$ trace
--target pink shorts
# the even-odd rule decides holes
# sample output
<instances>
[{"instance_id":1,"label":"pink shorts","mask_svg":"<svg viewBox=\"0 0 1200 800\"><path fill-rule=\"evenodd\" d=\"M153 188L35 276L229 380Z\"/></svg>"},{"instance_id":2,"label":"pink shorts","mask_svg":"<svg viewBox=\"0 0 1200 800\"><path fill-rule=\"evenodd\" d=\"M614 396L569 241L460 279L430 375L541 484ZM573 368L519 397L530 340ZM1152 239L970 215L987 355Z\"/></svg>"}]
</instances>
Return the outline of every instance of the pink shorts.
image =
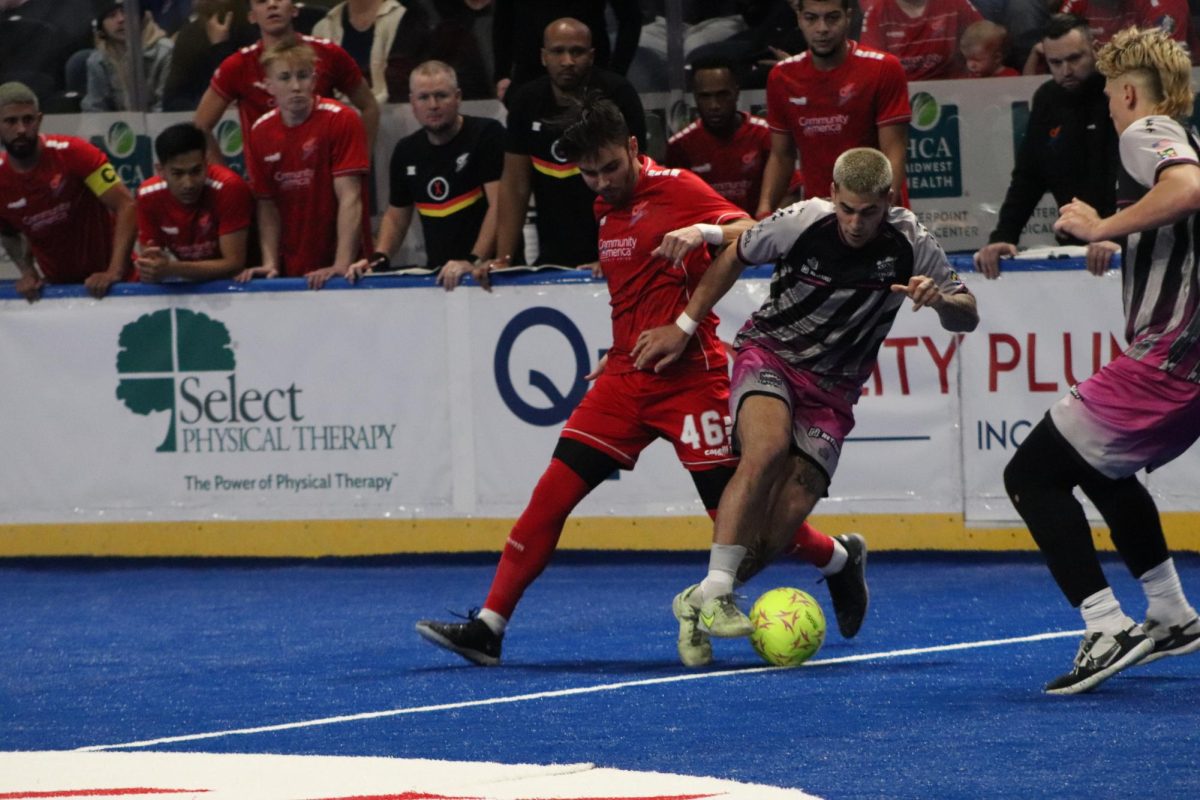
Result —
<instances>
[{"instance_id":1,"label":"pink shorts","mask_svg":"<svg viewBox=\"0 0 1200 800\"><path fill-rule=\"evenodd\" d=\"M793 420L793 441L797 450L821 469L830 481L836 471L843 442L854 426L853 401L847 396L851 393L843 383L833 387L821 386L823 379L814 373L792 366L771 351L753 343L746 343L738 350L734 362L731 391L731 408L736 432L736 419L744 399L752 395L765 395L779 398L790 408ZM738 447L735 435L733 444L736 452Z\"/></svg>"},{"instance_id":2,"label":"pink shorts","mask_svg":"<svg viewBox=\"0 0 1200 800\"><path fill-rule=\"evenodd\" d=\"M1200 385L1176 378L1156 368L1122 355L1076 387L1049 409L1050 416L1059 432L1085 461L1107 477L1118 479L1129 476L1144 468L1150 471L1169 462L1187 450L1200 436Z\"/></svg>"},{"instance_id":3,"label":"pink shorts","mask_svg":"<svg viewBox=\"0 0 1200 800\"><path fill-rule=\"evenodd\" d=\"M603 373L587 393L565 424L561 435L611 455L626 469L633 469L642 450L660 437L671 442L682 465L689 471L700 471L722 465L733 466L737 462L729 442L729 383L725 369L674 373L667 378L651 372Z\"/></svg>"}]
</instances>

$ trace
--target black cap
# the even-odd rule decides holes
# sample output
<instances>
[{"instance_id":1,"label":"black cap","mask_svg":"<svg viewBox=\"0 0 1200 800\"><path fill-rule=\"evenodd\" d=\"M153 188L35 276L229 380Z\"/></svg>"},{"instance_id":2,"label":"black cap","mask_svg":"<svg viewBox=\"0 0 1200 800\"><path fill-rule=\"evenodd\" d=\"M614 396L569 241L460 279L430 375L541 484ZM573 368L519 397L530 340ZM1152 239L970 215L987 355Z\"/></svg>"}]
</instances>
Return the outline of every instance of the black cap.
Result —
<instances>
[{"instance_id":1,"label":"black cap","mask_svg":"<svg viewBox=\"0 0 1200 800\"><path fill-rule=\"evenodd\" d=\"M98 28L105 18L111 13L124 5L124 0L93 0L94 18L94 24Z\"/></svg>"}]
</instances>

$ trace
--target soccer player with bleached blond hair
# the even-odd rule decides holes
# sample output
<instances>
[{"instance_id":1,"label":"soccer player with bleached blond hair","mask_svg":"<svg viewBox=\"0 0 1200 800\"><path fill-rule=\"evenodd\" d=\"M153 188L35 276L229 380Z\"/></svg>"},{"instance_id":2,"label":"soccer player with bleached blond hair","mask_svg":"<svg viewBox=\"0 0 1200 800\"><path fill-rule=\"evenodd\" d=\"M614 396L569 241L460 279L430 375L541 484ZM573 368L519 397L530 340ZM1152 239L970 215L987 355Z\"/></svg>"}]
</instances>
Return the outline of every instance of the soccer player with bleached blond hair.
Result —
<instances>
[{"instance_id":1,"label":"soccer player with bleached blond hair","mask_svg":"<svg viewBox=\"0 0 1200 800\"><path fill-rule=\"evenodd\" d=\"M750 635L753 626L733 599L734 584L746 581L786 549L796 529L826 493L838 465L843 442L854 425L853 408L876 364L878 352L907 296L916 309L931 307L948 331L970 331L979 323L974 298L950 267L941 246L908 209L891 206L893 170L883 151L864 147L845 151L833 162L831 199L807 199L778 211L740 235L735 246L722 252L700 281L683 312L691 319L703 318L736 281L745 266L775 262L770 295L736 336L730 407L734 421L733 444L741 459L719 502L707 576L675 597L673 609L681 624L691 618L711 636L732 638ZM638 369L665 370L684 352L691 337L674 325L642 330L633 353ZM846 543L851 557L862 560L865 551L860 537Z\"/></svg>"},{"instance_id":2,"label":"soccer player with bleached blond hair","mask_svg":"<svg viewBox=\"0 0 1200 800\"><path fill-rule=\"evenodd\" d=\"M1079 199L1064 205L1054 229L1085 241L1124 240L1122 274L1127 350L1056 403L1022 443L1005 470L1006 489L1046 559L1050 571L1071 605L1080 609L1086 630L1071 670L1045 685L1048 694L1071 694L1088 691L1117 672L1138 663L1200 651L1200 617L1185 596L1165 539L1157 507L1136 473L1161 467L1183 453L1200 437L1200 319L1196 232L1200 219L1200 149L1193 131L1179 120L1191 114L1190 61L1187 51L1161 29L1120 31L1098 54L1097 69L1105 76L1110 115L1118 135L1121 166L1117 192L1118 213L1104 218ZM1076 486L1093 502L1110 528L1113 544L1143 588L1149 606L1141 625L1125 614L1102 572L1084 510L1072 493Z\"/></svg>"}]
</instances>

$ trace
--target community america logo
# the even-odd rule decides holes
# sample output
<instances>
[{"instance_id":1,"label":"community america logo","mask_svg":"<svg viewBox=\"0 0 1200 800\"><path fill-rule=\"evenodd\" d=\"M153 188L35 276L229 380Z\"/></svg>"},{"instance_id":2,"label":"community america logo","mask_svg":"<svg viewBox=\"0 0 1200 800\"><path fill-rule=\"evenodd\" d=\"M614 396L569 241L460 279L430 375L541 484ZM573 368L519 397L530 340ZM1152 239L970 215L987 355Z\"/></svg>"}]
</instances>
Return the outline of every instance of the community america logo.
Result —
<instances>
[{"instance_id":1,"label":"community america logo","mask_svg":"<svg viewBox=\"0 0 1200 800\"><path fill-rule=\"evenodd\" d=\"M229 332L224 324L200 313L182 309L164 309L143 316L124 326L119 337L117 371L121 378L115 394L131 412L141 415L149 415L155 412L170 412L170 422L166 436L156 452L175 452L177 448L177 382L197 373L232 372L236 362Z\"/></svg>"}]
</instances>

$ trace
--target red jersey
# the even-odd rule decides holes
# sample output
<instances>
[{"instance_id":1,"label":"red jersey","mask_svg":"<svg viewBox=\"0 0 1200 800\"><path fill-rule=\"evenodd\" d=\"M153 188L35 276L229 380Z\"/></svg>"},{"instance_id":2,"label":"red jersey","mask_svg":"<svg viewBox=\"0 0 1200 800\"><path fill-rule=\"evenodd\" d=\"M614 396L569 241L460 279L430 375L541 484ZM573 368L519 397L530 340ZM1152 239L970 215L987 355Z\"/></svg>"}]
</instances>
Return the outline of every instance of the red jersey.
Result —
<instances>
[{"instance_id":1,"label":"red jersey","mask_svg":"<svg viewBox=\"0 0 1200 800\"><path fill-rule=\"evenodd\" d=\"M98 197L122 182L103 153L88 142L72 136L41 135L37 165L29 172L16 172L8 155L0 150L0 229L10 234L24 234L30 243L33 256L45 279L51 283L81 283L90 275L107 269L113 246L114 218Z\"/></svg>"},{"instance_id":2,"label":"red jersey","mask_svg":"<svg viewBox=\"0 0 1200 800\"><path fill-rule=\"evenodd\" d=\"M192 206L183 205L171 193L164 178L156 176L142 183L137 192L138 226L138 241L144 247L154 246L166 248L180 261L199 261L221 258L219 238L248 228L251 222L253 202L249 188L237 173L218 165L209 165L204 189L198 203Z\"/></svg>"},{"instance_id":3,"label":"red jersey","mask_svg":"<svg viewBox=\"0 0 1200 800\"><path fill-rule=\"evenodd\" d=\"M260 118L251 129L250 140L253 144L252 188L256 197L274 199L278 206L282 227L280 244L281 274L295 277L334 264L337 245L337 200L334 190L334 179L341 176L366 174L369 168L364 127L357 113L339 102L318 97L308 118L296 127L286 127L277 109ZM370 227L369 208L363 202L363 252L370 252Z\"/></svg>"},{"instance_id":4,"label":"red jersey","mask_svg":"<svg viewBox=\"0 0 1200 800\"><path fill-rule=\"evenodd\" d=\"M900 7L898 0L869 0L865 3L861 41L868 46L894 55L899 59L909 81L960 77L963 72L959 48L961 33L972 23L982 20L982 16L969 0L928 0L923 13L914 19Z\"/></svg>"},{"instance_id":5,"label":"red jersey","mask_svg":"<svg viewBox=\"0 0 1200 800\"><path fill-rule=\"evenodd\" d=\"M848 41L848 54L842 64L830 70L816 69L807 51L778 63L772 68L767 81L768 122L772 131L791 134L800 153L805 198L827 197L830 191L833 165L837 157L847 149L860 146L879 147L878 129L884 126L909 123L911 113L906 77L896 57ZM896 204L905 205L907 198L899 198Z\"/></svg>"},{"instance_id":6,"label":"red jersey","mask_svg":"<svg viewBox=\"0 0 1200 800\"><path fill-rule=\"evenodd\" d=\"M260 40L252 45L242 48L225 59L214 73L210 83L211 88L227 102L237 102L245 147L250 147L248 132L256 121L276 106L275 100L265 89L265 75L260 60L264 50L264 43ZM301 35L298 39L316 52L315 83L314 93L318 96L332 97L335 89L348 96L365 80L355 61L342 47L327 39ZM248 148L245 155L248 164L252 158Z\"/></svg>"},{"instance_id":7,"label":"red jersey","mask_svg":"<svg viewBox=\"0 0 1200 800\"><path fill-rule=\"evenodd\" d=\"M598 196L594 207L599 229L599 260L609 288L612 312L613 340L605 371L617 373L636 371L630 353L641 331L673 323L686 306L691 295L712 260L707 247L700 247L688 254L681 266L651 255L667 232L699 223L721 224L749 216L717 193L691 171L662 168L645 156L639 156L642 169L629 204L616 209ZM704 319L677 364L684 369L726 369L727 361L723 345L716 335L717 317L711 313Z\"/></svg>"},{"instance_id":8,"label":"red jersey","mask_svg":"<svg viewBox=\"0 0 1200 800\"><path fill-rule=\"evenodd\" d=\"M766 120L740 111L741 122L730 137L726 138L715 136L698 119L671 137L667 144L666 162L669 166L688 168L698 175L721 195L751 214L756 213L763 175L771 145L770 129Z\"/></svg>"},{"instance_id":9,"label":"red jersey","mask_svg":"<svg viewBox=\"0 0 1200 800\"><path fill-rule=\"evenodd\" d=\"M1167 32L1173 39L1186 44L1189 38L1189 4L1184 0L1116 0L1112 2L1101 0L1065 0L1059 10L1063 13L1073 13L1086 17L1097 48L1108 42L1116 32L1131 26L1142 28L1160 28Z\"/></svg>"}]
</instances>

